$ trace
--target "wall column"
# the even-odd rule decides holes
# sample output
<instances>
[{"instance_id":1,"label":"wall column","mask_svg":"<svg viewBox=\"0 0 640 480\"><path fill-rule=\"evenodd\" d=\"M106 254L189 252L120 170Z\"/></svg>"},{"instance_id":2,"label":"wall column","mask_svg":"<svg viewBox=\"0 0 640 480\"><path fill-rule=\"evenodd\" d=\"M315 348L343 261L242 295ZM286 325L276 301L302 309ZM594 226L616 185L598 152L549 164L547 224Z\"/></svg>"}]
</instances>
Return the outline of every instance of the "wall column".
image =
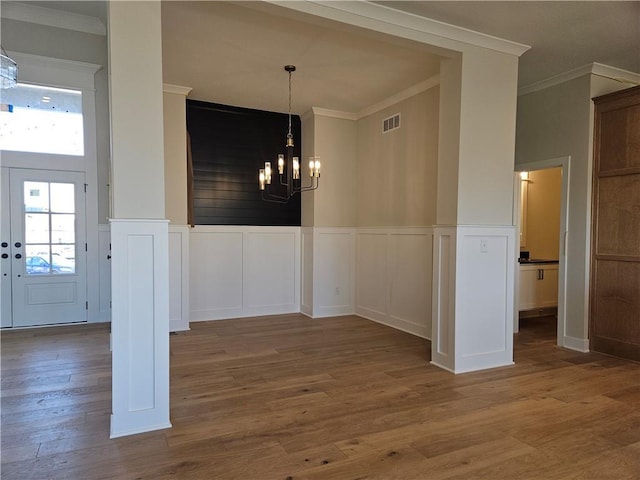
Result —
<instances>
[{"instance_id":1,"label":"wall column","mask_svg":"<svg viewBox=\"0 0 640 480\"><path fill-rule=\"evenodd\" d=\"M110 83L112 208L111 212L112 282L112 398L111 438L169 427L169 383L168 222L165 218L161 28L161 6L159 1L143 2L108 2L108 38Z\"/></svg>"},{"instance_id":2,"label":"wall column","mask_svg":"<svg viewBox=\"0 0 640 480\"><path fill-rule=\"evenodd\" d=\"M434 230L432 310L432 363L455 373L459 373L513 364L513 317L515 253L515 229L512 223L513 178L518 56L478 47L468 47L458 56L443 61L441 65L441 83L438 170L437 224Z\"/></svg>"}]
</instances>

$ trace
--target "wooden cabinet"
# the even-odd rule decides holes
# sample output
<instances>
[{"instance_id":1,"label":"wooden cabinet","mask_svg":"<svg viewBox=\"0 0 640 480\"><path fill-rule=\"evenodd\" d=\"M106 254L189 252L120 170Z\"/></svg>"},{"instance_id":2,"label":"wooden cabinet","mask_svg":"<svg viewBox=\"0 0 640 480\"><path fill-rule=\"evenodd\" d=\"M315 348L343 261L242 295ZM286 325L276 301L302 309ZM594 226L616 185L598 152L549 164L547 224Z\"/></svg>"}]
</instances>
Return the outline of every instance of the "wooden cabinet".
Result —
<instances>
[{"instance_id":1,"label":"wooden cabinet","mask_svg":"<svg viewBox=\"0 0 640 480\"><path fill-rule=\"evenodd\" d=\"M553 307L557 307L558 299L558 264L533 264L519 266L520 272L519 295L519 311Z\"/></svg>"},{"instance_id":2,"label":"wooden cabinet","mask_svg":"<svg viewBox=\"0 0 640 480\"><path fill-rule=\"evenodd\" d=\"M592 240L590 290L590 349L596 351L640 361L640 86L599 97L594 99L595 109Z\"/></svg>"}]
</instances>

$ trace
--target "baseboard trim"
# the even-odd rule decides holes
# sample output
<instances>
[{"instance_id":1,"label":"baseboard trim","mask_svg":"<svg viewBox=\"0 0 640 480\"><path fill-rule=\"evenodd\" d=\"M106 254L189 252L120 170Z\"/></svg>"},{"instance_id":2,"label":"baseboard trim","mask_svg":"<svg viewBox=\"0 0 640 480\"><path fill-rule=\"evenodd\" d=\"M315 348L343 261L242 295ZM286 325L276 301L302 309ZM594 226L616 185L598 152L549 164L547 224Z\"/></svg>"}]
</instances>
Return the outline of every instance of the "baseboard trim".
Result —
<instances>
[{"instance_id":1,"label":"baseboard trim","mask_svg":"<svg viewBox=\"0 0 640 480\"><path fill-rule=\"evenodd\" d=\"M563 336L563 347L569 349L578 351L584 353L589 353L589 339L583 339L567 336Z\"/></svg>"}]
</instances>

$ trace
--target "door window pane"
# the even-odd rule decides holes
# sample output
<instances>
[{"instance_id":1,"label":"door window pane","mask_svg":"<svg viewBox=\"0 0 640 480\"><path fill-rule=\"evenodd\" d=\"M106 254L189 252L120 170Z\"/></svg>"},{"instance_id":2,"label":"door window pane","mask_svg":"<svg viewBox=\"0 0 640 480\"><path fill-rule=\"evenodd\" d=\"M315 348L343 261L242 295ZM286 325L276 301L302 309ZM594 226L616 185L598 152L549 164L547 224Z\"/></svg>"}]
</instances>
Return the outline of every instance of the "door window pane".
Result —
<instances>
[{"instance_id":1,"label":"door window pane","mask_svg":"<svg viewBox=\"0 0 640 480\"><path fill-rule=\"evenodd\" d=\"M51 214L51 244L59 244L63 243L72 244L75 242L75 214Z\"/></svg>"},{"instance_id":2,"label":"door window pane","mask_svg":"<svg viewBox=\"0 0 640 480\"><path fill-rule=\"evenodd\" d=\"M18 84L15 88L2 90L2 103L4 108L0 111L0 149L27 152L75 155L84 155L82 96L81 91L32 85Z\"/></svg>"},{"instance_id":3,"label":"door window pane","mask_svg":"<svg viewBox=\"0 0 640 480\"><path fill-rule=\"evenodd\" d=\"M51 250L51 259L52 269L57 273L75 273L75 249L73 245L52 245Z\"/></svg>"},{"instance_id":4,"label":"door window pane","mask_svg":"<svg viewBox=\"0 0 640 480\"><path fill-rule=\"evenodd\" d=\"M69 184L61 183L51 183L51 211L58 213L74 213L75 209L74 196L74 184L68 183Z\"/></svg>"},{"instance_id":5,"label":"door window pane","mask_svg":"<svg viewBox=\"0 0 640 480\"><path fill-rule=\"evenodd\" d=\"M50 245L26 245L25 250L26 257L25 262L25 270L28 275L36 275L49 274L51 273L50 264Z\"/></svg>"},{"instance_id":6,"label":"door window pane","mask_svg":"<svg viewBox=\"0 0 640 480\"><path fill-rule=\"evenodd\" d=\"M24 196L25 212L49 212L49 184L46 182L32 182L28 181L24 183Z\"/></svg>"},{"instance_id":7,"label":"door window pane","mask_svg":"<svg viewBox=\"0 0 640 480\"><path fill-rule=\"evenodd\" d=\"M32 213L27 213L25 216L25 244L50 243L49 218L49 214L45 213L40 214Z\"/></svg>"}]
</instances>

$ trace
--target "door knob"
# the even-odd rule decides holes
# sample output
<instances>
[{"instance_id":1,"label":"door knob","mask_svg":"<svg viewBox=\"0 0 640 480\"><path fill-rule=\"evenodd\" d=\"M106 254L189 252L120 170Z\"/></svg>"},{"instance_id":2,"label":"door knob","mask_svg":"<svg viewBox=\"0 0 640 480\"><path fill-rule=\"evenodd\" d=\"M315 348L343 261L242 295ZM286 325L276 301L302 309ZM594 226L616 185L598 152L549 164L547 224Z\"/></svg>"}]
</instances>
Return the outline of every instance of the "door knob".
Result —
<instances>
[{"instance_id":1,"label":"door knob","mask_svg":"<svg viewBox=\"0 0 640 480\"><path fill-rule=\"evenodd\" d=\"M7 253L3 253L1 256L2 259L4 259L8 258L9 255Z\"/></svg>"},{"instance_id":2,"label":"door knob","mask_svg":"<svg viewBox=\"0 0 640 480\"><path fill-rule=\"evenodd\" d=\"M7 242L3 242L2 241L1 246L4 248L8 247L8 243Z\"/></svg>"},{"instance_id":3,"label":"door knob","mask_svg":"<svg viewBox=\"0 0 640 480\"><path fill-rule=\"evenodd\" d=\"M15 256L16 259L18 259L22 258L22 255L19 253L18 252Z\"/></svg>"},{"instance_id":4,"label":"door knob","mask_svg":"<svg viewBox=\"0 0 640 480\"><path fill-rule=\"evenodd\" d=\"M23 245L19 242L16 242L15 245L16 248L19 248Z\"/></svg>"}]
</instances>

